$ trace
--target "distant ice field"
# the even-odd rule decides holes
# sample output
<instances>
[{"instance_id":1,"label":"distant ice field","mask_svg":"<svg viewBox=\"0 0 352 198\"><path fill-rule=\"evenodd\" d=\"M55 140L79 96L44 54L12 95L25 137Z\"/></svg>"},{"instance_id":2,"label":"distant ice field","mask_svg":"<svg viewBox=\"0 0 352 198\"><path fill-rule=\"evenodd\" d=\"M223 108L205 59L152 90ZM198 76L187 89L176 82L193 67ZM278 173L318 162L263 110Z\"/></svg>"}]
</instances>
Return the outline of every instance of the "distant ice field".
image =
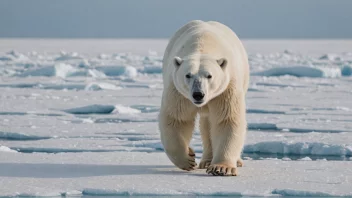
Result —
<instances>
[{"instance_id":1,"label":"distant ice field","mask_svg":"<svg viewBox=\"0 0 352 198\"><path fill-rule=\"evenodd\" d=\"M352 40L243 40L248 53L251 72L250 86L247 96L247 110L248 132L243 154L245 166L239 169L239 176L222 178L209 176L202 170L184 172L174 167L164 154L159 135L157 119L163 87L161 73L162 54L167 43L165 39L148 40L144 39L127 40L49 39L0 39L0 196L125 196L129 195L168 196L172 195L191 196L330 196L352 196L352 120ZM198 163L202 154L201 136L197 125L191 144L196 153L196 159Z\"/></svg>"},{"instance_id":2,"label":"distant ice field","mask_svg":"<svg viewBox=\"0 0 352 198\"><path fill-rule=\"evenodd\" d=\"M36 51L40 53L56 53L61 50L72 52L78 52L82 54L95 55L102 53L106 53L110 54L117 53L131 53L139 55L148 55L148 50L152 50L156 52L160 55L163 53L169 39L18 39L10 38L12 39L0 38L0 52L7 52L13 50L17 50L23 52L27 52ZM256 40L241 39L246 48L249 53L265 53L265 54L278 52L282 52L285 50L290 50L304 54L317 55L328 53L338 53L351 52L352 44L352 40L321 40L317 39L311 40L298 40L300 39L288 40L277 39L273 40L266 40L254 39Z\"/></svg>"}]
</instances>

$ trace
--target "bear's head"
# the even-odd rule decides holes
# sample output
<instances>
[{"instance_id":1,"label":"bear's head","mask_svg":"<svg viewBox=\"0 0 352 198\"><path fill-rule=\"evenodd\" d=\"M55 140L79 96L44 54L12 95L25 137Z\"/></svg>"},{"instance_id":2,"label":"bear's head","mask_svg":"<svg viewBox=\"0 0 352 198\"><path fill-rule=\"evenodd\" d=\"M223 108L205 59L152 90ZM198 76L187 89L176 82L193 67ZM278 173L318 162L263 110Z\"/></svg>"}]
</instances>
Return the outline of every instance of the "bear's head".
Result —
<instances>
[{"instance_id":1,"label":"bear's head","mask_svg":"<svg viewBox=\"0 0 352 198\"><path fill-rule=\"evenodd\" d=\"M226 58L213 58L212 56L203 54L194 55L181 58L179 57L175 57L173 62L175 69L173 74L173 78L174 84L176 88L181 94L187 98L194 104L199 107L200 107L206 104L211 100L219 95L225 91L230 81L230 75L226 69L228 62Z\"/></svg>"}]
</instances>

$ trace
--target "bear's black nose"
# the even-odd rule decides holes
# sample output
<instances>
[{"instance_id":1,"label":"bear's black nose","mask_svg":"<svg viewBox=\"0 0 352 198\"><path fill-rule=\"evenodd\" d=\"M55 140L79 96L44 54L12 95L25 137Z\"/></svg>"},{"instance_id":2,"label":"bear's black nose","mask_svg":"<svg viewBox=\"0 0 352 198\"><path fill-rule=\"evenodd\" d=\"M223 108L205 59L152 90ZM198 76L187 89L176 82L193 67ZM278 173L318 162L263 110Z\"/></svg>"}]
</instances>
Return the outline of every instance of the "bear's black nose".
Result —
<instances>
[{"instance_id":1,"label":"bear's black nose","mask_svg":"<svg viewBox=\"0 0 352 198\"><path fill-rule=\"evenodd\" d=\"M200 92L194 92L192 95L193 98L197 101L201 101L204 97L204 93Z\"/></svg>"}]
</instances>

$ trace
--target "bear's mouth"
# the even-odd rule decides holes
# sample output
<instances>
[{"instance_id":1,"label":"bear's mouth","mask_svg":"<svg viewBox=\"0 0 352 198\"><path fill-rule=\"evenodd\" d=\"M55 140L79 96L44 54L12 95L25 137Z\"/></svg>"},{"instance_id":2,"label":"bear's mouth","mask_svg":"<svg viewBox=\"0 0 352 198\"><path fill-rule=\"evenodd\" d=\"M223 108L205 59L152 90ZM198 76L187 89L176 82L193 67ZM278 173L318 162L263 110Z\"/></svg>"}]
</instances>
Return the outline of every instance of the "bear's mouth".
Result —
<instances>
[{"instance_id":1,"label":"bear's mouth","mask_svg":"<svg viewBox=\"0 0 352 198\"><path fill-rule=\"evenodd\" d=\"M202 104L204 102L202 101L194 101L195 104Z\"/></svg>"}]
</instances>

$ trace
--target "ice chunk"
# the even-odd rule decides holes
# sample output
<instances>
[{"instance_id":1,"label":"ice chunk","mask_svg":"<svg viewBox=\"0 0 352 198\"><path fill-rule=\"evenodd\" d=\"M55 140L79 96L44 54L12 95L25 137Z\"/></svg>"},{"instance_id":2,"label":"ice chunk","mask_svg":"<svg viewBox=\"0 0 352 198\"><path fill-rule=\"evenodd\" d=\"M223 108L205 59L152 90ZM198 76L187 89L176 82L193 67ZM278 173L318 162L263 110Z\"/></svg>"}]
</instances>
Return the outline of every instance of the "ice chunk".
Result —
<instances>
[{"instance_id":1,"label":"ice chunk","mask_svg":"<svg viewBox=\"0 0 352 198\"><path fill-rule=\"evenodd\" d=\"M55 68L54 66L51 66L47 67L43 67L38 69L32 70L30 70L26 71L21 74L19 74L20 77L35 76L55 76L56 73Z\"/></svg>"},{"instance_id":2,"label":"ice chunk","mask_svg":"<svg viewBox=\"0 0 352 198\"><path fill-rule=\"evenodd\" d=\"M78 53L74 52L70 53L62 52L60 57L58 57L54 60L56 61L60 61L75 60L80 60L83 58L79 56Z\"/></svg>"},{"instance_id":3,"label":"ice chunk","mask_svg":"<svg viewBox=\"0 0 352 198\"><path fill-rule=\"evenodd\" d=\"M102 72L107 76L120 76L135 77L137 74L137 69L133 67L129 66L101 66L103 67L98 67L95 69Z\"/></svg>"},{"instance_id":4,"label":"ice chunk","mask_svg":"<svg viewBox=\"0 0 352 198\"><path fill-rule=\"evenodd\" d=\"M88 60L84 59L78 64L78 67L82 68L86 68L90 67L90 62Z\"/></svg>"},{"instance_id":5,"label":"ice chunk","mask_svg":"<svg viewBox=\"0 0 352 198\"><path fill-rule=\"evenodd\" d=\"M8 132L4 132L0 131L0 140L21 140L19 141L28 140L37 140L48 139L51 137L41 136L29 135L18 133Z\"/></svg>"},{"instance_id":6,"label":"ice chunk","mask_svg":"<svg viewBox=\"0 0 352 198\"><path fill-rule=\"evenodd\" d=\"M72 114L109 114L114 111L115 107L112 105L103 105L93 104L95 105L91 105L75 108L63 110L64 112Z\"/></svg>"},{"instance_id":7,"label":"ice chunk","mask_svg":"<svg viewBox=\"0 0 352 198\"><path fill-rule=\"evenodd\" d=\"M136 68L128 66L129 67L126 67L124 74L125 76L129 77L133 77L137 76L137 72L138 73Z\"/></svg>"},{"instance_id":8,"label":"ice chunk","mask_svg":"<svg viewBox=\"0 0 352 198\"><path fill-rule=\"evenodd\" d=\"M159 106L145 105L132 105L131 108L137 109L141 111L143 113L148 113L157 112L161 109L160 108Z\"/></svg>"},{"instance_id":9,"label":"ice chunk","mask_svg":"<svg viewBox=\"0 0 352 198\"><path fill-rule=\"evenodd\" d=\"M61 193L61 196L64 197L72 197L70 196L74 197L78 196L82 196L82 192L77 190L72 190L70 191Z\"/></svg>"},{"instance_id":10,"label":"ice chunk","mask_svg":"<svg viewBox=\"0 0 352 198\"><path fill-rule=\"evenodd\" d=\"M77 73L77 69L76 69L70 65L68 64L60 63L55 65L55 75L59 77L64 78L70 76L72 76L76 71Z\"/></svg>"},{"instance_id":11,"label":"ice chunk","mask_svg":"<svg viewBox=\"0 0 352 198\"><path fill-rule=\"evenodd\" d=\"M104 189L87 189L89 188L85 189L82 192L83 195L92 196L127 196L131 195L131 193L127 191L114 190Z\"/></svg>"},{"instance_id":12,"label":"ice chunk","mask_svg":"<svg viewBox=\"0 0 352 198\"><path fill-rule=\"evenodd\" d=\"M346 65L347 66L343 66L341 70L342 77L343 76L351 76L352 74L352 66Z\"/></svg>"},{"instance_id":13,"label":"ice chunk","mask_svg":"<svg viewBox=\"0 0 352 198\"><path fill-rule=\"evenodd\" d=\"M335 54L326 54L322 56L318 59L322 60L337 61L341 61L342 59L339 55Z\"/></svg>"},{"instance_id":14,"label":"ice chunk","mask_svg":"<svg viewBox=\"0 0 352 198\"><path fill-rule=\"evenodd\" d=\"M95 123L93 122L95 121L90 118L83 118L82 121L82 123L86 123L90 124Z\"/></svg>"},{"instance_id":15,"label":"ice chunk","mask_svg":"<svg viewBox=\"0 0 352 198\"><path fill-rule=\"evenodd\" d=\"M100 59L108 59L111 57L109 55L102 53L103 54L99 54L98 57Z\"/></svg>"},{"instance_id":16,"label":"ice chunk","mask_svg":"<svg viewBox=\"0 0 352 198\"><path fill-rule=\"evenodd\" d=\"M308 157L303 157L305 158L298 159L298 161L312 161L312 159Z\"/></svg>"},{"instance_id":17,"label":"ice chunk","mask_svg":"<svg viewBox=\"0 0 352 198\"><path fill-rule=\"evenodd\" d=\"M7 55L3 56L0 56L0 61L10 61L13 59L9 56L5 56Z\"/></svg>"},{"instance_id":18,"label":"ice chunk","mask_svg":"<svg viewBox=\"0 0 352 198\"><path fill-rule=\"evenodd\" d=\"M17 153L17 151L11 149L5 146L0 146L0 152L10 152Z\"/></svg>"},{"instance_id":19,"label":"ice chunk","mask_svg":"<svg viewBox=\"0 0 352 198\"><path fill-rule=\"evenodd\" d=\"M80 75L79 70L76 69L72 66L68 64L62 63L58 63L57 65L51 66L41 68L33 70L29 70L18 75L21 77L34 76L48 76L46 77L56 76L64 78L71 76L82 75L85 73L81 74Z\"/></svg>"},{"instance_id":20,"label":"ice chunk","mask_svg":"<svg viewBox=\"0 0 352 198\"><path fill-rule=\"evenodd\" d=\"M318 192L304 191L288 189L276 189L272 191L272 194L277 194L283 196L287 196L304 197L333 197L336 195L331 195L326 193Z\"/></svg>"},{"instance_id":21,"label":"ice chunk","mask_svg":"<svg viewBox=\"0 0 352 198\"><path fill-rule=\"evenodd\" d=\"M143 73L152 74L158 74L162 73L162 67L160 66L146 66L139 72Z\"/></svg>"},{"instance_id":22,"label":"ice chunk","mask_svg":"<svg viewBox=\"0 0 352 198\"><path fill-rule=\"evenodd\" d=\"M85 88L85 90L95 91L100 90L118 90L122 89L122 88L113 84L100 82L101 83L95 82L88 84Z\"/></svg>"},{"instance_id":23,"label":"ice chunk","mask_svg":"<svg viewBox=\"0 0 352 198\"><path fill-rule=\"evenodd\" d=\"M141 113L141 111L140 110L129 107L128 107L118 104L119 105L115 105L115 108L114 113L125 114L134 114Z\"/></svg>"},{"instance_id":24,"label":"ice chunk","mask_svg":"<svg viewBox=\"0 0 352 198\"><path fill-rule=\"evenodd\" d=\"M278 128L275 124L267 123L252 123L248 124L248 129L251 130L278 130Z\"/></svg>"},{"instance_id":25,"label":"ice chunk","mask_svg":"<svg viewBox=\"0 0 352 198\"><path fill-rule=\"evenodd\" d=\"M16 71L12 69L2 68L0 68L0 76L4 76L2 75L7 76L14 76L16 73Z\"/></svg>"},{"instance_id":26,"label":"ice chunk","mask_svg":"<svg viewBox=\"0 0 352 198\"><path fill-rule=\"evenodd\" d=\"M294 143L275 141L269 141L267 142L261 142L253 144L249 144L244 147L244 153L264 153L287 154L304 155L337 156L352 156L352 146L348 145L334 145L326 144L318 142L298 142Z\"/></svg>"},{"instance_id":27,"label":"ice chunk","mask_svg":"<svg viewBox=\"0 0 352 198\"><path fill-rule=\"evenodd\" d=\"M303 66L294 66L292 67L281 67L273 68L259 72L254 73L251 75L258 76L278 76L289 75L299 77L310 77L314 78L329 77L333 78L341 76L341 70L338 68L319 68Z\"/></svg>"},{"instance_id":28,"label":"ice chunk","mask_svg":"<svg viewBox=\"0 0 352 198\"><path fill-rule=\"evenodd\" d=\"M89 75L95 78L106 78L106 75L102 72L99 71L95 69L89 69L88 72Z\"/></svg>"},{"instance_id":29,"label":"ice chunk","mask_svg":"<svg viewBox=\"0 0 352 198\"><path fill-rule=\"evenodd\" d=\"M247 113L262 114L285 114L285 112L283 111L265 110L263 109L247 109Z\"/></svg>"},{"instance_id":30,"label":"ice chunk","mask_svg":"<svg viewBox=\"0 0 352 198\"><path fill-rule=\"evenodd\" d=\"M62 193L58 192L35 192L31 193L16 193L16 197L62 197Z\"/></svg>"},{"instance_id":31,"label":"ice chunk","mask_svg":"<svg viewBox=\"0 0 352 198\"><path fill-rule=\"evenodd\" d=\"M12 50L12 51L5 53L10 57L14 57L10 59L13 59L11 60L22 61L29 61L29 58L23 54L20 53L16 51Z\"/></svg>"}]
</instances>

